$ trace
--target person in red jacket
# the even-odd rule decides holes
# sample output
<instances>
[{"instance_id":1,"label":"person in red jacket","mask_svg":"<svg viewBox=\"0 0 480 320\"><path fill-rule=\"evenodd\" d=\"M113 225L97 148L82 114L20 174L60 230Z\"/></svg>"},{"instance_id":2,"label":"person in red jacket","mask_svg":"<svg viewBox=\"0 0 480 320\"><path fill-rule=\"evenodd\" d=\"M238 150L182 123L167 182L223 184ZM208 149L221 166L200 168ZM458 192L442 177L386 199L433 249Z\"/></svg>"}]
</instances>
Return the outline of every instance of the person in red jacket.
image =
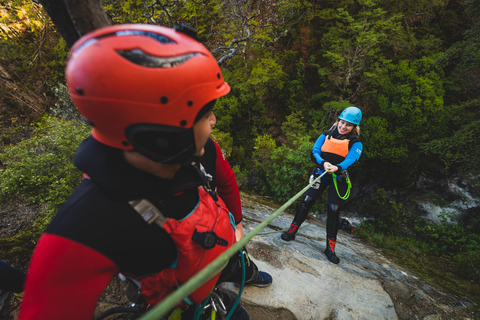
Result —
<instances>
[{"instance_id":1,"label":"person in red jacket","mask_svg":"<svg viewBox=\"0 0 480 320\"><path fill-rule=\"evenodd\" d=\"M225 203L232 214L234 218L236 226L236 235L237 241L243 238L244 233L242 219L243 221L243 215L241 205L241 201L239 189L234 172L222 152L220 147L213 139L209 139L204 147L205 152L201 159L201 163L207 172L212 175L212 188L216 188L219 196Z\"/></svg>"},{"instance_id":2,"label":"person in red jacket","mask_svg":"<svg viewBox=\"0 0 480 320\"><path fill-rule=\"evenodd\" d=\"M201 159L201 163L208 173L212 174L211 187L218 192L219 197L224 201L227 207L233 215L236 226L236 240L238 241L244 236L243 223L243 215L241 205L241 200L238 186L234 172L226 159L217 143L213 140L209 139L204 147L205 152ZM272 282L272 277L267 272L259 271L257 277L244 283L247 286L251 285L259 287L268 287ZM250 257L247 261L251 261Z\"/></svg>"},{"instance_id":3,"label":"person in red jacket","mask_svg":"<svg viewBox=\"0 0 480 320\"><path fill-rule=\"evenodd\" d=\"M139 282L141 295L149 304L156 304L235 243L236 237L230 211L209 183L200 161L216 120L212 110L216 100L230 91L214 58L206 48L193 38L188 30L133 24L106 27L85 35L71 48L66 69L66 77L70 95L77 109L93 127L91 136L83 141L75 154L74 163L85 175L85 179L62 206L41 237L34 252L27 275L24 294L19 316L19 320L92 319L99 297L114 275L120 273ZM192 293L178 306L182 312L182 319L191 319L196 305L208 298L213 288L221 281L240 282L242 277L240 254L233 256L223 270ZM245 279L254 283L260 273L252 261L245 267ZM241 320L249 318L244 308L238 306L230 319Z\"/></svg>"}]
</instances>

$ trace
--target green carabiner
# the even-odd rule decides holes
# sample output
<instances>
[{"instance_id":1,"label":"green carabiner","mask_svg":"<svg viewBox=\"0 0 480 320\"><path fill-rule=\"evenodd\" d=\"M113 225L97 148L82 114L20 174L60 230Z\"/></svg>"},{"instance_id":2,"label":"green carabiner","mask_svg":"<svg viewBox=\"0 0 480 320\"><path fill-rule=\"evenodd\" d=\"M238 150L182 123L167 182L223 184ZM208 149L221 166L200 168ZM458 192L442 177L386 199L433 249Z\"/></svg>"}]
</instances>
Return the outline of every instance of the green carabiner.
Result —
<instances>
[{"instance_id":1,"label":"green carabiner","mask_svg":"<svg viewBox=\"0 0 480 320\"><path fill-rule=\"evenodd\" d=\"M348 199L350 194L351 186L350 178L347 175L345 178L348 185L347 191L346 192L344 196L342 197L339 192L337 185L336 175L333 172L332 174L332 178L334 182L335 187L337 194L341 200L346 200Z\"/></svg>"}]
</instances>

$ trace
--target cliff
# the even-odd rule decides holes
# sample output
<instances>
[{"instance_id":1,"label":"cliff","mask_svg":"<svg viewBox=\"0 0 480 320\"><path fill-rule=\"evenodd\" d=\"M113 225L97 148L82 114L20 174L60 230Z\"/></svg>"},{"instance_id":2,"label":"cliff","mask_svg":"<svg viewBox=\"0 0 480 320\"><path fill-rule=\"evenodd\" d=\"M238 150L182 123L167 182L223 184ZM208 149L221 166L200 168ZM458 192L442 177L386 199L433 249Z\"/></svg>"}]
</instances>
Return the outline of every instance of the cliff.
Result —
<instances>
[{"instance_id":1,"label":"cliff","mask_svg":"<svg viewBox=\"0 0 480 320\"><path fill-rule=\"evenodd\" d=\"M269 272L273 278L273 284L267 288L245 287L242 297L242 304L252 313L263 319L296 319L300 320L325 319L468 319L468 314L464 309L473 305L468 299L447 294L431 285L389 260L378 250L364 243L354 235L339 230L336 252L341 260L338 265L331 264L324 255L326 230L324 222L310 216L300 230L294 241L286 242L280 239L281 230L289 227L292 219L291 215L282 213L266 228L249 242L247 246L250 255L261 270ZM251 230L277 209L258 203L255 199L243 196L243 204L245 233ZM228 284L226 288L239 292L233 285Z\"/></svg>"}]
</instances>

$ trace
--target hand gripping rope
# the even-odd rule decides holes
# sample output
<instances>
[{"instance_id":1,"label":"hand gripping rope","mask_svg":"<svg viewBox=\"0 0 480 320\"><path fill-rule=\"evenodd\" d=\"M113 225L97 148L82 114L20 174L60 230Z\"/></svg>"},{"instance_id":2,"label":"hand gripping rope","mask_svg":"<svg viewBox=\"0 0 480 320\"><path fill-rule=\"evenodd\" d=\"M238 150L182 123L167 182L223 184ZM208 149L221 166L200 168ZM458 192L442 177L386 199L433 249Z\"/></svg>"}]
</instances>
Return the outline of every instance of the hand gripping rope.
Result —
<instances>
[{"instance_id":1,"label":"hand gripping rope","mask_svg":"<svg viewBox=\"0 0 480 320\"><path fill-rule=\"evenodd\" d=\"M243 237L240 241L235 244L208 265L175 291L168 296L160 303L155 306L148 312L138 319L141 320L156 320L164 316L186 297L215 275L221 271L228 262L231 256L237 253L256 235L271 222L281 213L283 212L295 201L315 183L319 181L328 171L325 171L289 200L250 232ZM241 290L237 298L237 303L241 293Z\"/></svg>"}]
</instances>

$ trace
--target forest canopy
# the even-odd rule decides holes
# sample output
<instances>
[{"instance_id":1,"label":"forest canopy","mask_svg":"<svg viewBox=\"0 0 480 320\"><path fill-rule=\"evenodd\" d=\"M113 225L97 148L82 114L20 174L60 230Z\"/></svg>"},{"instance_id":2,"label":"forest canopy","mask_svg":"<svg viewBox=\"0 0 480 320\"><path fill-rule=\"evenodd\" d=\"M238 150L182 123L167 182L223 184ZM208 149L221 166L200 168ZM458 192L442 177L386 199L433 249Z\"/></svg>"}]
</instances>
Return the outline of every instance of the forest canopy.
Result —
<instances>
[{"instance_id":1,"label":"forest canopy","mask_svg":"<svg viewBox=\"0 0 480 320\"><path fill-rule=\"evenodd\" d=\"M305 180L308 170L309 147L321 133L327 130L344 107L354 105L362 109L364 116L361 138L365 146L359 172L365 172L374 165L378 180L388 180L389 185L408 186L425 170L454 170L466 174L478 170L479 145L472 142L479 130L479 97L480 45L478 41L480 0L396 1L365 0L355 1L253 1L247 0L225 1L105 1L103 5L109 23L147 23L167 26L186 25L197 29L200 41L209 48L219 62L232 92L216 104L215 111L217 118L216 132L228 153L230 162L239 172L255 182L248 186L258 192L273 193L272 181L287 185L287 194L300 188L290 178L277 181L277 171L267 172L263 156L280 167L286 166L285 159L271 157L279 152L285 155L292 153L301 165L291 167L292 175ZM22 0L0 2L2 17L0 21L0 100L3 146L16 141L12 130L20 123L30 123L47 113L52 115L65 114L60 87L64 84L64 68L69 48L39 3Z\"/></svg>"}]
</instances>

